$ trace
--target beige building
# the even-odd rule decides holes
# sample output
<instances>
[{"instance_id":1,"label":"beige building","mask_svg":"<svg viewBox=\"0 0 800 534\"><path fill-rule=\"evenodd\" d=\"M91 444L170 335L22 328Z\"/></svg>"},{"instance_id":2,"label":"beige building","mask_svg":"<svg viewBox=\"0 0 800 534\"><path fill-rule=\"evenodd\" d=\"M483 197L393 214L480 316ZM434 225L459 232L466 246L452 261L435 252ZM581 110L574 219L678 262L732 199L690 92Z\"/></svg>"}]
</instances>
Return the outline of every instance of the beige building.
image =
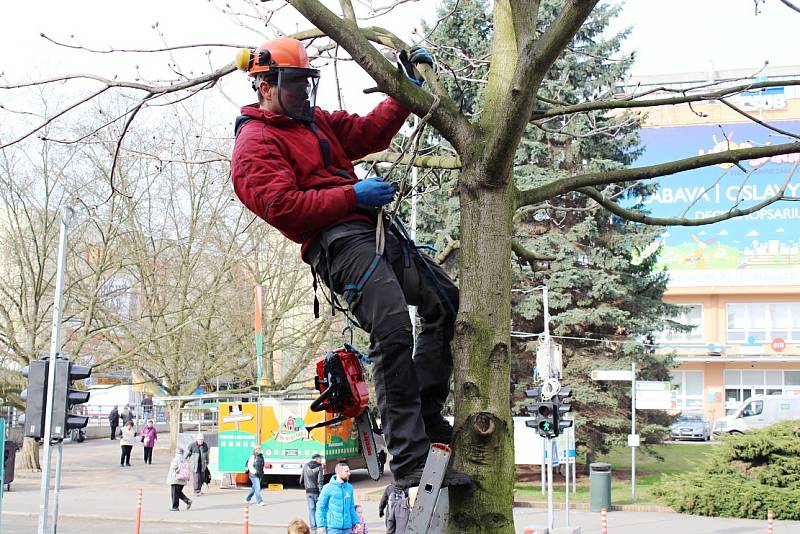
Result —
<instances>
[{"instance_id":1,"label":"beige building","mask_svg":"<svg viewBox=\"0 0 800 534\"><path fill-rule=\"evenodd\" d=\"M756 394L781 394L800 395L800 203L781 200L747 216L707 226L666 228L660 239L660 260L672 277L664 300L683 307L682 323L694 326L690 332L661 332L659 352L673 354L678 364L672 374L674 407L681 411L700 411L717 418L735 409L744 400ZM754 205L777 194L790 176L784 196L800 197L800 173L792 174L800 162L800 153L744 162L740 166L726 165L659 178L660 189L647 206L653 215L700 218ZM791 138L780 131L770 130L720 102L710 101L649 110L642 138L647 150L636 165L646 165L733 148L790 142ZM635 78L622 89L628 95L662 87L675 91L705 85L703 92L761 81L800 80L800 66L766 69L754 78L748 70ZM785 132L800 133L800 88L788 85L741 92L727 100L738 109ZM656 91L647 98L681 95L675 92Z\"/></svg>"}]
</instances>

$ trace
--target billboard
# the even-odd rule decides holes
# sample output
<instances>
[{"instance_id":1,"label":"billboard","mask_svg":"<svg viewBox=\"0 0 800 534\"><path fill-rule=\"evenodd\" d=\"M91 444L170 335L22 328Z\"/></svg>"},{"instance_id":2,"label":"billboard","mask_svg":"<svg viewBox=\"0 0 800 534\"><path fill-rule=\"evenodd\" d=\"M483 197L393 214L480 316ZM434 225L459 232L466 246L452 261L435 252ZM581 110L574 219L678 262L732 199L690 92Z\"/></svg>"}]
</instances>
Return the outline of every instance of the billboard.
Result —
<instances>
[{"instance_id":1,"label":"billboard","mask_svg":"<svg viewBox=\"0 0 800 534\"><path fill-rule=\"evenodd\" d=\"M752 214L705 226L677 226L665 227L663 234L644 254L653 253L661 247L660 262L670 270L672 286L700 287L710 285L796 285L800 279L800 203L789 201L778 201ZM739 166L726 164L688 171L656 179L660 189L644 202L650 214L657 217L707 218L726 213L733 209L745 209L776 195L788 180L784 196L800 198L800 172L793 174L800 160L800 153L742 161ZM645 153L636 162L637 166L651 165L730 149L762 146L789 142L793 139L753 123L740 124L706 125L641 129L641 138ZM784 131L800 133L800 121L779 121L771 124Z\"/></svg>"},{"instance_id":2,"label":"billboard","mask_svg":"<svg viewBox=\"0 0 800 534\"><path fill-rule=\"evenodd\" d=\"M220 403L219 408L219 470L223 472L242 472L254 446L260 443L266 463L272 465L267 471L274 474L290 474L301 469L302 464L310 460L313 454L321 454L324 458L343 459L359 455L358 434L352 419L307 431L306 427L332 417L324 412L310 411L311 400L290 400L265 398L259 403Z\"/></svg>"}]
</instances>

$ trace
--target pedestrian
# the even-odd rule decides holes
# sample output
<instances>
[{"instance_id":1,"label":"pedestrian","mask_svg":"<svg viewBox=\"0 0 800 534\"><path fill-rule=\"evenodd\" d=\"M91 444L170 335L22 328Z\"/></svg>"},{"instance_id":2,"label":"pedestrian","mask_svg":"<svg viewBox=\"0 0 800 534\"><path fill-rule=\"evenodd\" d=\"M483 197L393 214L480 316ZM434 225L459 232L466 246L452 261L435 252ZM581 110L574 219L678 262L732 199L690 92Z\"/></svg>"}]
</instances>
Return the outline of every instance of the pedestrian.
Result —
<instances>
[{"instance_id":1,"label":"pedestrian","mask_svg":"<svg viewBox=\"0 0 800 534\"><path fill-rule=\"evenodd\" d=\"M153 401L151 396L147 395L141 400L142 416L144 418L149 418L152 416L153 408Z\"/></svg>"},{"instance_id":2,"label":"pedestrian","mask_svg":"<svg viewBox=\"0 0 800 534\"><path fill-rule=\"evenodd\" d=\"M308 524L300 518L296 518L289 523L287 531L287 534L311 534L311 530Z\"/></svg>"},{"instance_id":3,"label":"pedestrian","mask_svg":"<svg viewBox=\"0 0 800 534\"><path fill-rule=\"evenodd\" d=\"M357 514L358 522L351 529L350 534L369 534L368 526L364 518L363 509L362 505L356 505L355 508Z\"/></svg>"},{"instance_id":4,"label":"pedestrian","mask_svg":"<svg viewBox=\"0 0 800 534\"><path fill-rule=\"evenodd\" d=\"M349 482L350 474L349 466L345 462L341 462L336 465L334 477L322 488L316 509L316 516L317 534L350 534L351 529L359 520L355 508L353 488Z\"/></svg>"},{"instance_id":5,"label":"pedestrian","mask_svg":"<svg viewBox=\"0 0 800 534\"><path fill-rule=\"evenodd\" d=\"M143 444L144 452L144 464L152 464L152 457L153 451L157 438L157 431L154 425L154 421L150 418L141 432L141 440Z\"/></svg>"},{"instance_id":6,"label":"pedestrian","mask_svg":"<svg viewBox=\"0 0 800 534\"><path fill-rule=\"evenodd\" d=\"M123 426L129 422L134 420L134 415L131 409L129 404L126 404L123 411L121 415Z\"/></svg>"},{"instance_id":7,"label":"pedestrian","mask_svg":"<svg viewBox=\"0 0 800 534\"><path fill-rule=\"evenodd\" d=\"M173 458L171 460L167 476L167 483L171 488L171 500L172 502L171 511L179 511L179 501L183 501L186 505L186 510L190 509L192 505L192 501L183 493L183 489L190 479L190 470L188 462L184 456L184 448L178 447Z\"/></svg>"},{"instance_id":8,"label":"pedestrian","mask_svg":"<svg viewBox=\"0 0 800 534\"><path fill-rule=\"evenodd\" d=\"M322 458L320 454L314 454L311 460L303 466L300 481L305 490L307 503L309 521L311 529L316 530L316 518L315 520L316 506L320 492L324 484L324 466L322 463Z\"/></svg>"},{"instance_id":9,"label":"pedestrian","mask_svg":"<svg viewBox=\"0 0 800 534\"><path fill-rule=\"evenodd\" d=\"M205 473L209 463L209 449L204 440L204 434L198 433L194 442L189 445L186 455L191 470L194 490L194 494L197 496L201 495L202 485L206 480Z\"/></svg>"},{"instance_id":10,"label":"pedestrian","mask_svg":"<svg viewBox=\"0 0 800 534\"><path fill-rule=\"evenodd\" d=\"M410 514L410 504L409 496L405 489L399 488L390 483L385 489L383 494L379 503L379 517L385 517L386 534L401 534L405 532Z\"/></svg>"},{"instance_id":11,"label":"pedestrian","mask_svg":"<svg viewBox=\"0 0 800 534\"><path fill-rule=\"evenodd\" d=\"M403 228L383 216L381 208L392 201L397 188L379 177L358 180L351 161L387 148L410 112L390 96L364 117L342 111L328 112L314 106L320 70L311 68L304 45L295 39L282 38L268 41L252 52L247 67L259 102L243 107L235 129L236 139L231 161L231 177L237 197L255 214L301 246L301 256L315 274L329 290L342 296L346 307L362 329L370 333L372 372L395 483L406 487L418 485L431 442L451 443L452 427L442 415L453 367L451 347L459 298L456 284L434 260L419 250ZM420 87L423 81L415 77L413 65L434 64L431 56L422 46L400 54L409 79ZM421 327L415 344L408 303L417 304ZM449 469L445 476L444 485L470 484L470 478Z\"/></svg>"},{"instance_id":12,"label":"pedestrian","mask_svg":"<svg viewBox=\"0 0 800 534\"><path fill-rule=\"evenodd\" d=\"M111 430L111 434L110 439L112 440L116 440L117 429L119 425L120 415L117 406L114 406L108 416L110 426Z\"/></svg>"},{"instance_id":13,"label":"pedestrian","mask_svg":"<svg viewBox=\"0 0 800 534\"><path fill-rule=\"evenodd\" d=\"M265 506L260 494L261 488L261 481L264 474L264 460L260 445L255 445L253 452L248 459L247 466L248 475L251 482L251 488L246 497L247 504L251 504L251 498L255 495L255 501L258 506Z\"/></svg>"},{"instance_id":14,"label":"pedestrian","mask_svg":"<svg viewBox=\"0 0 800 534\"><path fill-rule=\"evenodd\" d=\"M134 421L129 421L122 427L122 437L120 442L121 446L121 453L120 466L131 466L130 459L135 440Z\"/></svg>"}]
</instances>

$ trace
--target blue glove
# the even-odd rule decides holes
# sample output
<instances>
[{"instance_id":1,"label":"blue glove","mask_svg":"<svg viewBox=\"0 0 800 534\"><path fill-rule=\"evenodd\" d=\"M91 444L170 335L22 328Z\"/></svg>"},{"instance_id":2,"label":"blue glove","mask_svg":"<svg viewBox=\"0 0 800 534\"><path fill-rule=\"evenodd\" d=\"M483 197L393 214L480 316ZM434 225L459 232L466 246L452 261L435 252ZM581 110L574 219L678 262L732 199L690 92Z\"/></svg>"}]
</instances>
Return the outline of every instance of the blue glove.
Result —
<instances>
[{"instance_id":1,"label":"blue glove","mask_svg":"<svg viewBox=\"0 0 800 534\"><path fill-rule=\"evenodd\" d=\"M410 81L420 87L423 85L424 81L415 70L413 66L423 63L429 65L432 69L434 66L434 61L432 56L427 49L421 46L415 45L407 52L403 49L399 55L400 61Z\"/></svg>"},{"instance_id":2,"label":"blue glove","mask_svg":"<svg viewBox=\"0 0 800 534\"><path fill-rule=\"evenodd\" d=\"M417 65L421 63L428 64L432 69L434 66L434 61L432 56L428 50L424 47L418 45L414 45L409 51L409 59L412 64Z\"/></svg>"},{"instance_id":3,"label":"blue glove","mask_svg":"<svg viewBox=\"0 0 800 534\"><path fill-rule=\"evenodd\" d=\"M374 207L379 207L389 203L395 195L396 189L393 184L383 181L383 177L374 177L360 181L353 185L356 196L357 204Z\"/></svg>"}]
</instances>

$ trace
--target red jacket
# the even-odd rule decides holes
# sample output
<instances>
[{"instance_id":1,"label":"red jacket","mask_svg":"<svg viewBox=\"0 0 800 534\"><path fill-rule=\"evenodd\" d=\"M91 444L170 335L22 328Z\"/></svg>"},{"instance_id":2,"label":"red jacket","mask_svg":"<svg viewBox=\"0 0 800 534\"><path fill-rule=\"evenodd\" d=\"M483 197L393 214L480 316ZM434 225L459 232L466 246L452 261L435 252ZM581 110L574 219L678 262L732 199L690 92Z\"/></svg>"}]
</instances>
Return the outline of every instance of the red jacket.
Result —
<instances>
[{"instance_id":1,"label":"red jacket","mask_svg":"<svg viewBox=\"0 0 800 534\"><path fill-rule=\"evenodd\" d=\"M302 244L301 250L303 254L320 231L349 220L368 219L355 211L356 201L353 185L358 181L351 161L377 151L386 149L410 112L392 98L387 98L365 117L341 111L331 113L315 107L315 121L312 127L260 108L256 103L242 108L239 123L245 117L250 119L238 132L231 160L231 174L235 192L244 205L291 240ZM327 163L325 156L327 144Z\"/></svg>"}]
</instances>

